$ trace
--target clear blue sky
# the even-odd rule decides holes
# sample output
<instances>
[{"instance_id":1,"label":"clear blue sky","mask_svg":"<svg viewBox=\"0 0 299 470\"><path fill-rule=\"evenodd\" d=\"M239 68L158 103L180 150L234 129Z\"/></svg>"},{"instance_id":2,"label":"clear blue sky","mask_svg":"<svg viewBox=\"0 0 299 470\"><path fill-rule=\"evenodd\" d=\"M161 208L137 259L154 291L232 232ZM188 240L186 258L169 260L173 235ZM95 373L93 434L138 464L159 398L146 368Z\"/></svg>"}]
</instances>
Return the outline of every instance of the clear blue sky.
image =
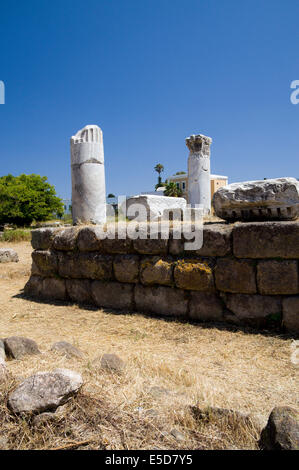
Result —
<instances>
[{"instance_id":1,"label":"clear blue sky","mask_svg":"<svg viewBox=\"0 0 299 470\"><path fill-rule=\"evenodd\" d=\"M230 182L268 177L291 176L299 177L299 107L290 103L290 82L299 78L299 0L18 0L1 1L0 22L0 79L6 84L6 105L0 105L1 174L36 173L46 175L63 198L71 195L69 137L86 124L99 124L104 134L107 192L129 195L153 188L157 178L152 168L157 162L165 166L164 177L180 170L186 170L188 153L183 139L193 133L203 133L213 138L211 161L212 172L228 175Z\"/></svg>"}]
</instances>

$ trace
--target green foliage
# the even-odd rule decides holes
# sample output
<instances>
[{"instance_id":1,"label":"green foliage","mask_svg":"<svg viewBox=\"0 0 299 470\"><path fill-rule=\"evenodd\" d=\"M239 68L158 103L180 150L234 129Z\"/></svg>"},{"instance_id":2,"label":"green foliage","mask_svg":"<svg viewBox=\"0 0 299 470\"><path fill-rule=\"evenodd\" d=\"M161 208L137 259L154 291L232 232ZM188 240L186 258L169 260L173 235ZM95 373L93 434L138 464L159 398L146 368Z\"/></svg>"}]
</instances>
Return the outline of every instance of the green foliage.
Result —
<instances>
[{"instance_id":1,"label":"green foliage","mask_svg":"<svg viewBox=\"0 0 299 470\"><path fill-rule=\"evenodd\" d=\"M43 221L51 219L56 213L60 218L63 214L63 204L61 199L56 196L55 188L47 182L47 177L43 177L35 174L28 175L22 174L16 177L10 175L0 177L0 224L9 223L15 224L19 226L24 226L29 225L34 221Z\"/></svg>"},{"instance_id":2,"label":"green foliage","mask_svg":"<svg viewBox=\"0 0 299 470\"><path fill-rule=\"evenodd\" d=\"M164 167L163 165L159 163L160 164L157 164L154 168L154 170L159 174L159 178L161 173L162 172L164 171Z\"/></svg>"},{"instance_id":3,"label":"green foliage","mask_svg":"<svg viewBox=\"0 0 299 470\"><path fill-rule=\"evenodd\" d=\"M30 241L31 239L31 232L30 230L20 229L16 229L14 230L8 230L4 231L2 236L0 240L6 242L13 242L26 241Z\"/></svg>"},{"instance_id":4,"label":"green foliage","mask_svg":"<svg viewBox=\"0 0 299 470\"><path fill-rule=\"evenodd\" d=\"M113 193L109 193L107 197L108 198L115 198L115 195Z\"/></svg>"},{"instance_id":5,"label":"green foliage","mask_svg":"<svg viewBox=\"0 0 299 470\"><path fill-rule=\"evenodd\" d=\"M180 172L176 172L175 175L182 175L187 173L184 171L178 171Z\"/></svg>"},{"instance_id":6,"label":"green foliage","mask_svg":"<svg viewBox=\"0 0 299 470\"><path fill-rule=\"evenodd\" d=\"M166 188L164 192L165 197L166 196L175 197L181 197L182 195L182 190L177 187L176 183L172 182L168 182L170 183L167 183Z\"/></svg>"},{"instance_id":7,"label":"green foliage","mask_svg":"<svg viewBox=\"0 0 299 470\"><path fill-rule=\"evenodd\" d=\"M155 186L156 191L158 189L156 188L162 187L166 187L166 183L158 182Z\"/></svg>"}]
</instances>

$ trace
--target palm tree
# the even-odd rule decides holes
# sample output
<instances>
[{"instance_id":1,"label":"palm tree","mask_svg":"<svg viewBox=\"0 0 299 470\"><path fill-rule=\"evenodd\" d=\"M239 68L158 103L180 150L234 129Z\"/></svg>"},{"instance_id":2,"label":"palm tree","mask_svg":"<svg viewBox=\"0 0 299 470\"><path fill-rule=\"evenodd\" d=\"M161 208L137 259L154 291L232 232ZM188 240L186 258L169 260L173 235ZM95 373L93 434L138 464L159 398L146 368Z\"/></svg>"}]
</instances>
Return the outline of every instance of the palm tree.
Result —
<instances>
[{"instance_id":1,"label":"palm tree","mask_svg":"<svg viewBox=\"0 0 299 470\"><path fill-rule=\"evenodd\" d=\"M161 184L162 182L160 174L164 171L164 166L162 164L158 163L154 168L155 171L159 174L158 179L158 183L157 187L161 186L163 184Z\"/></svg>"},{"instance_id":2,"label":"palm tree","mask_svg":"<svg viewBox=\"0 0 299 470\"><path fill-rule=\"evenodd\" d=\"M180 197L182 196L182 192L180 188L178 187L176 183L172 182L168 182L170 183L167 183L164 193L165 196L176 197Z\"/></svg>"}]
</instances>

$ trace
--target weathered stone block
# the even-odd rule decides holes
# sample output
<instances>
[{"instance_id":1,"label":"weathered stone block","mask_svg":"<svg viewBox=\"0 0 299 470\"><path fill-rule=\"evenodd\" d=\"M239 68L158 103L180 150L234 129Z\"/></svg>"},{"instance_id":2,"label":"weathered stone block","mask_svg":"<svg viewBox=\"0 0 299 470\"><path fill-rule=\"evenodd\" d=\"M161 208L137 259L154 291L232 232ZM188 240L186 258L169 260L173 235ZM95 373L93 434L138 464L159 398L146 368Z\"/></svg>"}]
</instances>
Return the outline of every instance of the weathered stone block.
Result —
<instances>
[{"instance_id":1,"label":"weathered stone block","mask_svg":"<svg viewBox=\"0 0 299 470\"><path fill-rule=\"evenodd\" d=\"M140 268L140 279L142 284L149 285L157 284L166 285L173 285L173 281L172 277L173 271L173 266L172 259L166 258L163 259L157 256L153 257L148 257L142 260Z\"/></svg>"},{"instance_id":2,"label":"weathered stone block","mask_svg":"<svg viewBox=\"0 0 299 470\"><path fill-rule=\"evenodd\" d=\"M67 293L70 299L75 302L82 303L86 303L90 304L94 302L93 301L91 293L91 281L90 281L86 279L67 279L66 282L66 287Z\"/></svg>"},{"instance_id":3,"label":"weathered stone block","mask_svg":"<svg viewBox=\"0 0 299 470\"><path fill-rule=\"evenodd\" d=\"M75 249L76 248L76 244L78 233L80 229L77 227L70 227L72 228L68 228L61 230L60 230L56 233L52 243L52 248L58 250L67 251L71 251Z\"/></svg>"},{"instance_id":4,"label":"weathered stone block","mask_svg":"<svg viewBox=\"0 0 299 470\"><path fill-rule=\"evenodd\" d=\"M236 257L245 258L274 258L299 259L299 222L262 222L258 223L239 223L234 226L233 231L233 252Z\"/></svg>"},{"instance_id":5,"label":"weathered stone block","mask_svg":"<svg viewBox=\"0 0 299 470\"><path fill-rule=\"evenodd\" d=\"M296 218L299 214L299 182L294 178L279 178L257 181L250 181L239 183L234 183L218 189L213 197L213 205L217 216L229 220L269 220L273 219L288 220Z\"/></svg>"},{"instance_id":6,"label":"weathered stone block","mask_svg":"<svg viewBox=\"0 0 299 470\"><path fill-rule=\"evenodd\" d=\"M104 281L111 280L113 276L112 257L108 255L104 255L97 253L80 253L78 257L79 266L79 270L82 278L104 280Z\"/></svg>"},{"instance_id":7,"label":"weathered stone block","mask_svg":"<svg viewBox=\"0 0 299 470\"><path fill-rule=\"evenodd\" d=\"M224 307L223 303L219 297L212 293L198 292L190 292L189 316L192 320L205 321L223 321L223 313Z\"/></svg>"},{"instance_id":8,"label":"weathered stone block","mask_svg":"<svg viewBox=\"0 0 299 470\"><path fill-rule=\"evenodd\" d=\"M87 226L79 229L77 240L77 245L80 251L84 252L95 251L101 251L101 237L100 239L101 230L99 227L95 226Z\"/></svg>"},{"instance_id":9,"label":"weathered stone block","mask_svg":"<svg viewBox=\"0 0 299 470\"><path fill-rule=\"evenodd\" d=\"M126 254L133 253L133 242L130 238L120 239L119 240L118 236L116 232L115 238L108 238L108 237L103 240L102 241L102 249L104 253L113 254Z\"/></svg>"},{"instance_id":10,"label":"weathered stone block","mask_svg":"<svg viewBox=\"0 0 299 470\"><path fill-rule=\"evenodd\" d=\"M135 296L136 310L168 316L176 316L180 317L187 316L188 304L188 295L184 291L177 289L163 286L147 287L137 284L135 287Z\"/></svg>"},{"instance_id":11,"label":"weathered stone block","mask_svg":"<svg viewBox=\"0 0 299 470\"><path fill-rule=\"evenodd\" d=\"M37 275L46 276L44 277L52 276L58 273L58 257L54 252L50 251L40 251L36 250L32 252L33 267L32 265L32 273Z\"/></svg>"},{"instance_id":12,"label":"weathered stone block","mask_svg":"<svg viewBox=\"0 0 299 470\"><path fill-rule=\"evenodd\" d=\"M227 308L233 312L240 321L255 326L265 325L267 321L267 317L271 317L279 322L279 318L282 312L281 299L278 297L257 295L237 294L227 294L223 296L225 301Z\"/></svg>"},{"instance_id":13,"label":"weathered stone block","mask_svg":"<svg viewBox=\"0 0 299 470\"><path fill-rule=\"evenodd\" d=\"M231 253L232 237L232 225L222 224L209 224L203 225L203 246L198 250L188 250L187 253L192 253L193 255L217 257L220 256L224 256ZM182 231L182 235L180 239L173 239L173 230L170 231L169 248L169 252L171 255L178 256L184 254L184 244L189 241Z\"/></svg>"},{"instance_id":14,"label":"weathered stone block","mask_svg":"<svg viewBox=\"0 0 299 470\"><path fill-rule=\"evenodd\" d=\"M42 291L42 284L43 278L39 276L33 275L31 275L24 288L24 293L29 296L36 297L41 297Z\"/></svg>"},{"instance_id":15,"label":"weathered stone block","mask_svg":"<svg viewBox=\"0 0 299 470\"><path fill-rule=\"evenodd\" d=\"M298 270L297 261L285 260L281 261L273 260L265 260L263 261L259 261L257 267L257 280L259 292L262 294L270 294L274 295L285 294L295 294L299 293L299 289Z\"/></svg>"},{"instance_id":16,"label":"weathered stone block","mask_svg":"<svg viewBox=\"0 0 299 470\"><path fill-rule=\"evenodd\" d=\"M51 247L53 239L54 239L56 233L57 234L59 230L60 229L54 228L40 228L42 229L32 230L31 235L31 241L32 247L36 250L47 250Z\"/></svg>"},{"instance_id":17,"label":"weathered stone block","mask_svg":"<svg viewBox=\"0 0 299 470\"><path fill-rule=\"evenodd\" d=\"M283 299L283 324L284 326L288 331L295 332L299 333L299 296L295 296L293 297L287 297Z\"/></svg>"},{"instance_id":18,"label":"weathered stone block","mask_svg":"<svg viewBox=\"0 0 299 470\"><path fill-rule=\"evenodd\" d=\"M79 261L79 253L73 252L62 252L58 253L58 270L59 276L66 278L70 278L74 279L77 278L79 279L83 277L81 273Z\"/></svg>"},{"instance_id":19,"label":"weathered stone block","mask_svg":"<svg viewBox=\"0 0 299 470\"><path fill-rule=\"evenodd\" d=\"M214 282L212 270L206 263L200 262L197 260L187 260L179 260L176 264L174 270L174 278L176 286L181 289L194 290L205 292L210 292L214 291Z\"/></svg>"},{"instance_id":20,"label":"weathered stone block","mask_svg":"<svg viewBox=\"0 0 299 470\"><path fill-rule=\"evenodd\" d=\"M96 252L87 253L59 253L58 257L59 261L59 276L74 279L90 279L109 280L113 278L112 261L112 257L108 255L104 255Z\"/></svg>"},{"instance_id":21,"label":"weathered stone block","mask_svg":"<svg viewBox=\"0 0 299 470\"><path fill-rule=\"evenodd\" d=\"M42 288L41 297L45 299L63 300L67 300L67 295L65 281L64 279L52 278L44 278L42 284Z\"/></svg>"},{"instance_id":22,"label":"weathered stone block","mask_svg":"<svg viewBox=\"0 0 299 470\"><path fill-rule=\"evenodd\" d=\"M139 221L154 220L161 218L165 210L178 209L184 209L186 206L186 199L179 197L171 197L155 195L137 195L139 196L134 196L126 200L126 214L129 220L134 219ZM124 213L124 206L122 209ZM134 211L136 207L137 212Z\"/></svg>"},{"instance_id":23,"label":"weathered stone block","mask_svg":"<svg viewBox=\"0 0 299 470\"><path fill-rule=\"evenodd\" d=\"M135 283L139 281L139 255L132 255L117 255L114 259L113 265L115 277L118 282L124 282Z\"/></svg>"},{"instance_id":24,"label":"weathered stone block","mask_svg":"<svg viewBox=\"0 0 299 470\"><path fill-rule=\"evenodd\" d=\"M114 282L108 282L92 281L92 295L95 303L100 307L106 308L121 309L125 309L132 310L133 306L133 292L134 286L133 284L129 284Z\"/></svg>"},{"instance_id":25,"label":"weathered stone block","mask_svg":"<svg viewBox=\"0 0 299 470\"><path fill-rule=\"evenodd\" d=\"M139 238L135 240L134 239L133 244L134 250L141 254L147 254L154 255L159 254L163 255L167 254L168 248L168 240L166 239L152 239L148 238L144 239Z\"/></svg>"},{"instance_id":26,"label":"weathered stone block","mask_svg":"<svg viewBox=\"0 0 299 470\"><path fill-rule=\"evenodd\" d=\"M253 294L257 292L255 274L255 262L252 260L241 260L226 258L221 258L217 260L217 264L215 270L215 278L216 288L221 291L235 293Z\"/></svg>"}]
</instances>

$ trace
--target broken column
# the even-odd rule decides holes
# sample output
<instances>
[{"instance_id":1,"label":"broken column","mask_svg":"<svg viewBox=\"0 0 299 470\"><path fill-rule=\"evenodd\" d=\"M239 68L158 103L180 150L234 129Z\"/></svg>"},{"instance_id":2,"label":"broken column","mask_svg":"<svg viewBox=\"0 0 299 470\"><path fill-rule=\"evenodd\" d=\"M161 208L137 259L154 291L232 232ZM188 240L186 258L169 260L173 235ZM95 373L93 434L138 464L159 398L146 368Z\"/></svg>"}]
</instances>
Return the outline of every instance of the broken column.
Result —
<instances>
[{"instance_id":1,"label":"broken column","mask_svg":"<svg viewBox=\"0 0 299 470\"><path fill-rule=\"evenodd\" d=\"M209 214L211 210L211 198L210 175L210 146L212 142L211 138L200 134L198 135L192 135L186 139L186 145L190 151L188 159L188 201L192 208L193 207L198 204L202 205L205 214Z\"/></svg>"},{"instance_id":2,"label":"broken column","mask_svg":"<svg viewBox=\"0 0 299 470\"><path fill-rule=\"evenodd\" d=\"M103 134L101 129L96 125L87 125L71 137L71 162L72 184L72 211L73 221L75 224L82 223L89 223L100 224L106 222L106 193L105 182L104 161Z\"/></svg>"}]
</instances>

